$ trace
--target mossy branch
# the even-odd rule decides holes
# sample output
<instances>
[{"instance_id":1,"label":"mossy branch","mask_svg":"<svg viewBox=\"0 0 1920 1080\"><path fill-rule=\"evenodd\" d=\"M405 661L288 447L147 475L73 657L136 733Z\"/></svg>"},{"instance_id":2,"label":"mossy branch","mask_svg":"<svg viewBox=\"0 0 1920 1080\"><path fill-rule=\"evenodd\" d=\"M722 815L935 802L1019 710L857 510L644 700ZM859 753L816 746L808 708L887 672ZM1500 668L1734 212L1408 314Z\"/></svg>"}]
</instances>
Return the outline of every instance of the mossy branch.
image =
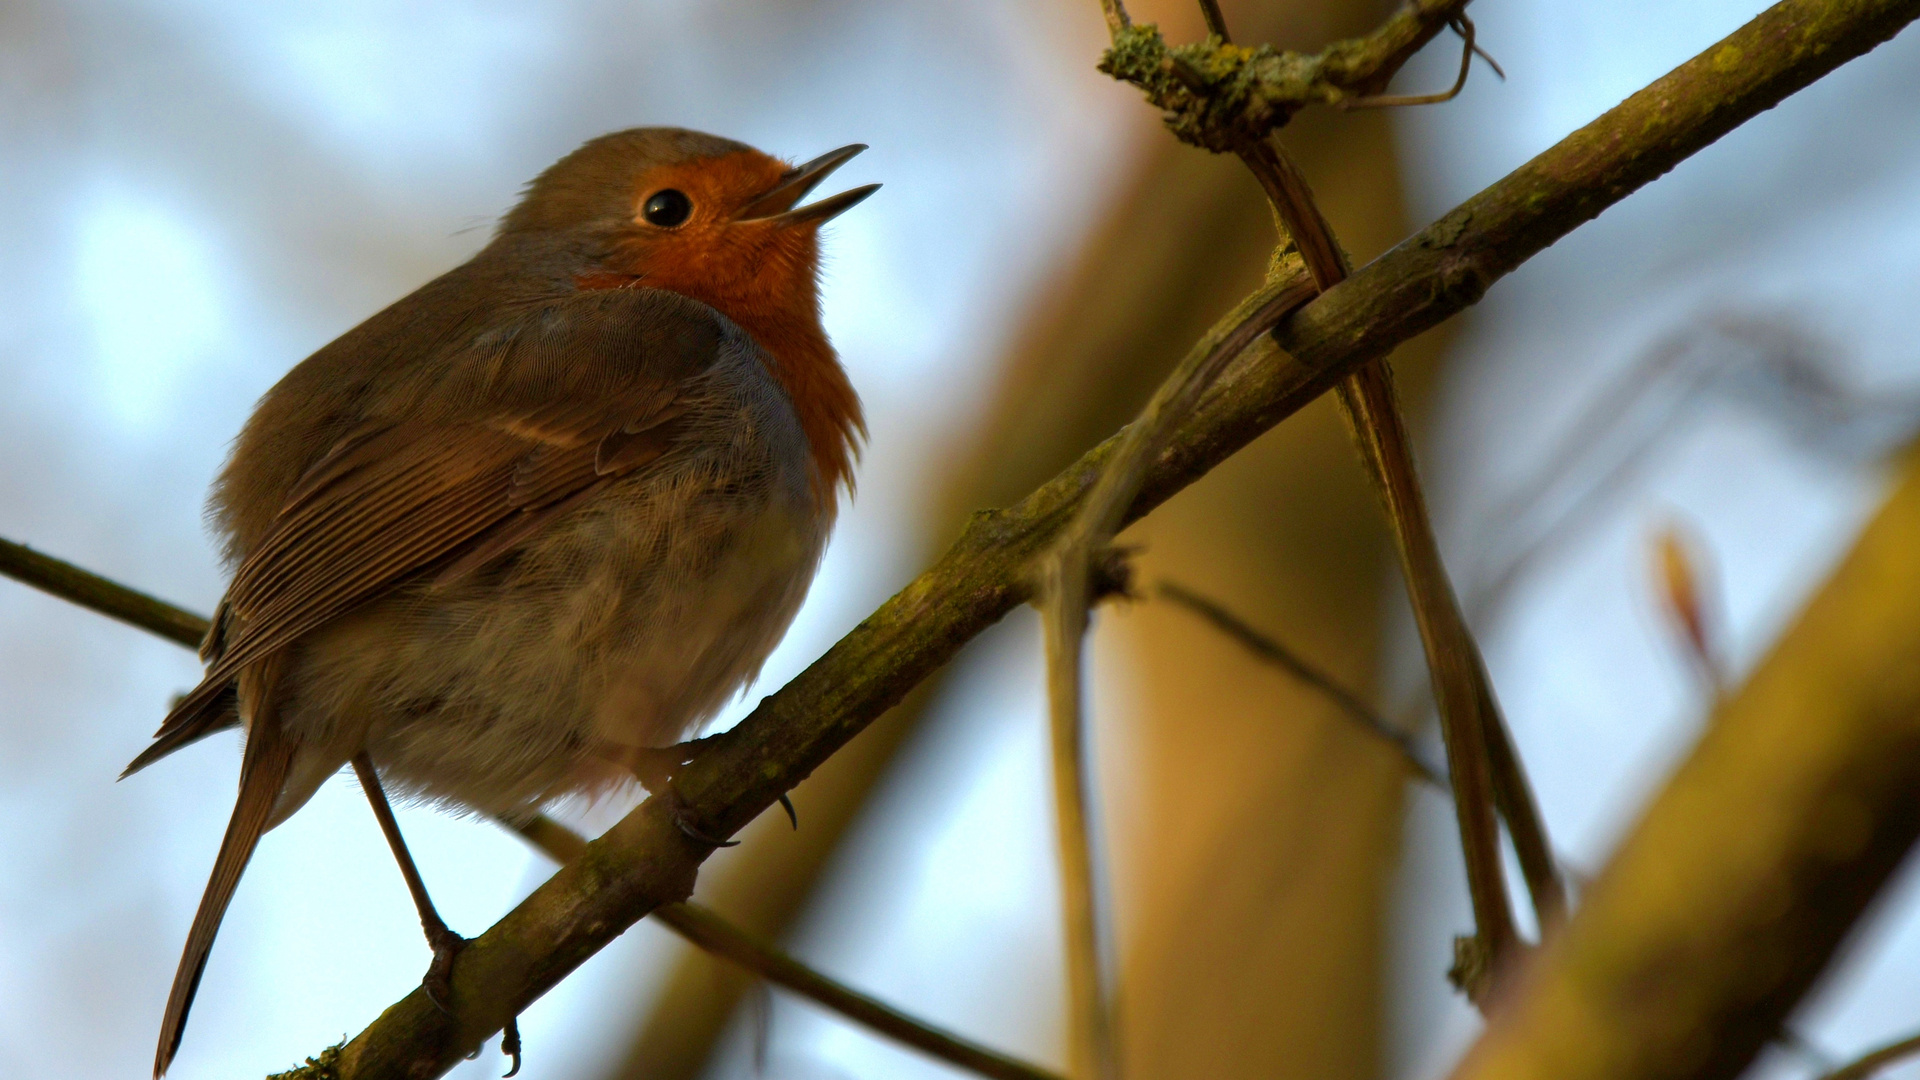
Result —
<instances>
[{"instance_id":1,"label":"mossy branch","mask_svg":"<svg viewBox=\"0 0 1920 1080\"><path fill-rule=\"evenodd\" d=\"M1477 301L1492 283L1549 244L1759 112L1883 41L1920 14L1920 0L1786 0L1531 161L1303 308L1274 331L1286 353L1260 342L1242 354L1156 455L1126 519L1142 516L1360 366ZM713 746L678 781L684 806L722 835L750 822L988 625L1030 598L1029 568L1068 522L1115 447L1111 439L1011 509L979 513L948 553ZM418 990L393 1006L341 1050L342 1077L431 1077L444 1072L594 952L660 904L685 899L709 850L677 830L662 799L649 799L468 947L455 971L454 1016L443 1015ZM1268 286L1214 333L1228 333L1279 286Z\"/></svg>"},{"instance_id":2,"label":"mossy branch","mask_svg":"<svg viewBox=\"0 0 1920 1080\"><path fill-rule=\"evenodd\" d=\"M1348 105L1379 94L1409 58L1463 12L1468 0L1411 0L1369 36L1339 41L1310 56L1268 46L1238 47L1216 32L1203 42L1169 46L1153 24L1119 26L1113 30L1111 46L1100 61L1099 70L1140 88L1181 141L1221 153L1256 144L1308 105Z\"/></svg>"}]
</instances>

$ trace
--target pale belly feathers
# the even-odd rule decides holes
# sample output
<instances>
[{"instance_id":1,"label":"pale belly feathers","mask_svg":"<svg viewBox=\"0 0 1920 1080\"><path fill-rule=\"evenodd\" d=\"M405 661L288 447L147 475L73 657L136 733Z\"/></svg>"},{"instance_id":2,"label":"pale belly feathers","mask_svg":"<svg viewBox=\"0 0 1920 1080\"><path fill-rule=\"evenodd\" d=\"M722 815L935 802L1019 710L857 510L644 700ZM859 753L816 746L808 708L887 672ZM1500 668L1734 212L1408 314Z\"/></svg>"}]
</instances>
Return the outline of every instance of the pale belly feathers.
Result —
<instances>
[{"instance_id":1,"label":"pale belly feathers","mask_svg":"<svg viewBox=\"0 0 1920 1080\"><path fill-rule=\"evenodd\" d=\"M631 778L615 762L623 749L669 745L703 722L756 674L803 601L832 523L809 484L803 438L782 395L723 393L732 424L713 424L715 437L610 486L499 561L450 585L410 585L314 634L298 648L289 677L283 721L303 745L273 817L276 823L292 813L363 744L397 793L459 809L519 818L560 796L598 791Z\"/></svg>"}]
</instances>

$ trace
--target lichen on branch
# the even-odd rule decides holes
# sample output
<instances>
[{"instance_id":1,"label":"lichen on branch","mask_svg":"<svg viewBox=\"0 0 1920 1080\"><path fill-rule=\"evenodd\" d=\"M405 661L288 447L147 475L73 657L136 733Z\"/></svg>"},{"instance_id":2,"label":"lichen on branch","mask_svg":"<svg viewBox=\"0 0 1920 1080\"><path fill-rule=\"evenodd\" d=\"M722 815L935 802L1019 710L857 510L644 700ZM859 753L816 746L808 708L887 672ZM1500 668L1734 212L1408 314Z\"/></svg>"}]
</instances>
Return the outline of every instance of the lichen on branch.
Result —
<instances>
[{"instance_id":1,"label":"lichen on branch","mask_svg":"<svg viewBox=\"0 0 1920 1080\"><path fill-rule=\"evenodd\" d=\"M1254 143L1285 124L1301 109L1311 104L1340 105L1378 94L1411 56L1460 15L1468 0L1411 0L1370 35L1336 42L1311 56L1264 45L1246 47L1228 43L1216 35L1192 44L1169 45L1153 23L1119 27L1098 66L1103 73L1141 88L1150 103L1162 110L1168 128L1183 141L1215 152L1230 152Z\"/></svg>"}]
</instances>

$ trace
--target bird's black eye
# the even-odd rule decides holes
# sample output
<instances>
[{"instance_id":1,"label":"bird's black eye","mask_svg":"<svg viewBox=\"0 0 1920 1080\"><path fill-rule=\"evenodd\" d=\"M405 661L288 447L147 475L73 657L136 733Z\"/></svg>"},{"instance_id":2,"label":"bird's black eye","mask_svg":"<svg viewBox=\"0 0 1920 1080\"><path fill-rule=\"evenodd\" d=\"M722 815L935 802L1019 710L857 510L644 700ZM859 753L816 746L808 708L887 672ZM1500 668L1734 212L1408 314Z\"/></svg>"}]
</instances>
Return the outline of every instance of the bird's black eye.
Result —
<instances>
[{"instance_id":1,"label":"bird's black eye","mask_svg":"<svg viewBox=\"0 0 1920 1080\"><path fill-rule=\"evenodd\" d=\"M679 226L687 220L692 210L692 203L686 194L676 189L663 189L650 196L644 204L642 214L647 222L658 227L669 228Z\"/></svg>"}]
</instances>

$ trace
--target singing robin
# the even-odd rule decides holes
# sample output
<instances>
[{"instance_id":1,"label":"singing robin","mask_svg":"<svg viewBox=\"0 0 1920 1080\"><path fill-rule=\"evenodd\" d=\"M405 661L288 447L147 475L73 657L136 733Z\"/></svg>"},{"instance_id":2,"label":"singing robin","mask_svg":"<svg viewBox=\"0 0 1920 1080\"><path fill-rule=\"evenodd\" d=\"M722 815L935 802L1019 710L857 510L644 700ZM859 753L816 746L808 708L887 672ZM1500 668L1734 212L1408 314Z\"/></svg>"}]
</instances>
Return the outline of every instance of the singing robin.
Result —
<instances>
[{"instance_id":1,"label":"singing robin","mask_svg":"<svg viewBox=\"0 0 1920 1080\"><path fill-rule=\"evenodd\" d=\"M172 1061L218 926L259 837L300 808L327 778L352 763L402 864L436 957L425 982L442 1002L459 939L437 917L393 825L380 785L461 811L522 818L558 797L664 776L661 754L752 678L795 614L813 578L864 429L859 401L820 323L818 228L878 189L874 184L800 206L814 185L865 147L850 145L795 168L738 142L685 130L649 127L597 137L541 173L476 256L357 326L297 365L260 400L213 487L209 510L234 574L202 650L208 674L172 711L128 774L224 726L246 727L238 799L171 990L154 1065L158 1077Z\"/></svg>"}]
</instances>

